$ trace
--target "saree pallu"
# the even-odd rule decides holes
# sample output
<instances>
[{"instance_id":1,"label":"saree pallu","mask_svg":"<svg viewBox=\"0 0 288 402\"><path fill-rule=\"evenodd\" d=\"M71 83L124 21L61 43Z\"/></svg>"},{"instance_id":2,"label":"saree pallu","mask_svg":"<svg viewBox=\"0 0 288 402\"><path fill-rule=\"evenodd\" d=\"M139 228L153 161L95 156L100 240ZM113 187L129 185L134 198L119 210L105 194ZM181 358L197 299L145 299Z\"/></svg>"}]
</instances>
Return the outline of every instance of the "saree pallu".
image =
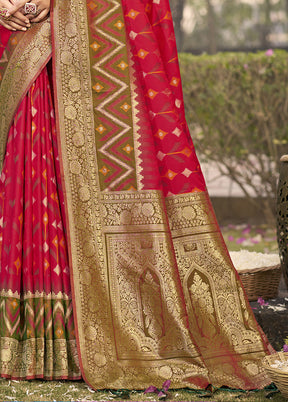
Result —
<instances>
[{"instance_id":1,"label":"saree pallu","mask_svg":"<svg viewBox=\"0 0 288 402\"><path fill-rule=\"evenodd\" d=\"M161 386L164 380L171 379L171 387L205 387L209 384L247 389L263 387L270 382L261 366L261 358L273 351L251 311L238 276L232 264L216 221L185 119L182 91L171 14L167 0L65 0L55 2L51 10L51 19L34 26L26 33L11 34L0 63L1 84L0 93L1 128L0 153L4 159L8 131L21 100L51 55L53 64L53 88L60 173L57 183L63 191L65 215L61 220L67 231L67 246L77 347L82 376L93 388L131 388L142 389L150 385Z\"/></svg>"}]
</instances>

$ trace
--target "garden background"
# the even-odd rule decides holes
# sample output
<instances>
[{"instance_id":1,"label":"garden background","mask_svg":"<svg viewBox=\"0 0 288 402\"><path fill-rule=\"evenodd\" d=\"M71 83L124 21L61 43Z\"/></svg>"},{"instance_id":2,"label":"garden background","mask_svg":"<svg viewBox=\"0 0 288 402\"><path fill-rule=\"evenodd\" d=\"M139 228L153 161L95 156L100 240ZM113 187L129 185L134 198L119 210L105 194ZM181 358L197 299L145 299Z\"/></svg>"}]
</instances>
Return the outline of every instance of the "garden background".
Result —
<instances>
[{"instance_id":1,"label":"garden background","mask_svg":"<svg viewBox=\"0 0 288 402\"><path fill-rule=\"evenodd\" d=\"M279 157L288 151L288 59L287 55L288 41L288 0L170 0L175 27L180 63L187 120L218 219L229 251L244 249L266 253L278 253L275 212L277 183L279 174ZM141 391L93 391L83 382L10 381L2 379L0 383L0 401L105 401L110 400L157 401L162 397L156 393L146 394ZM200 392L188 390L168 391L167 400L180 401L265 401L269 396L276 402L286 400L271 387L265 390L252 392L241 392L237 390L208 390Z\"/></svg>"}]
</instances>

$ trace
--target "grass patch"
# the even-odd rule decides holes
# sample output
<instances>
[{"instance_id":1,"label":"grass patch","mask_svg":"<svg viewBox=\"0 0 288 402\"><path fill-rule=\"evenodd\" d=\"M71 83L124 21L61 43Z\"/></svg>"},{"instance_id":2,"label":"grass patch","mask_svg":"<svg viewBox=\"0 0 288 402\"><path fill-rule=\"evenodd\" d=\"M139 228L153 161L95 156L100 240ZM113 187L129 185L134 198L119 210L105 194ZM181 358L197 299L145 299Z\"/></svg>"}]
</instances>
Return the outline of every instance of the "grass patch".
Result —
<instances>
[{"instance_id":1,"label":"grass patch","mask_svg":"<svg viewBox=\"0 0 288 402\"><path fill-rule=\"evenodd\" d=\"M105 390L95 391L90 388L82 381L43 381L39 380L21 381L13 381L2 379L0 381L0 401L50 401L116 401L159 401L158 395L152 394L146 394L142 391L130 391L126 399L121 398L121 393L118 397L113 392ZM200 392L196 391L180 389L169 392L169 397L165 400L170 401L193 401L197 402L204 401L237 401L237 400L254 402L267 401L267 395L273 393L272 398L273 402L284 402L286 399L279 393L275 393L271 390L251 391L246 392L235 390L219 390L210 395L205 391Z\"/></svg>"},{"instance_id":2,"label":"grass patch","mask_svg":"<svg viewBox=\"0 0 288 402\"><path fill-rule=\"evenodd\" d=\"M242 249L246 249L246 250L264 253L273 253L278 254L278 246L277 241L276 228L272 228L266 225L258 226L253 226L245 224L241 225L228 225L221 228L224 239L227 245L229 251L238 251Z\"/></svg>"}]
</instances>

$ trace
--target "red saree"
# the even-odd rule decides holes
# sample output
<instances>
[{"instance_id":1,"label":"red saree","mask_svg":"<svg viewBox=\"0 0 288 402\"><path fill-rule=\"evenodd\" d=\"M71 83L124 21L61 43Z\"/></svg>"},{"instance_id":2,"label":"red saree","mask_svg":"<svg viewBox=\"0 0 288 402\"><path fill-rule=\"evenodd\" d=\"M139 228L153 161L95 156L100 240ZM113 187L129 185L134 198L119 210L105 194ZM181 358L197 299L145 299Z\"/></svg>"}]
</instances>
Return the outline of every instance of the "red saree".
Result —
<instances>
[{"instance_id":1,"label":"red saree","mask_svg":"<svg viewBox=\"0 0 288 402\"><path fill-rule=\"evenodd\" d=\"M209 383L246 389L262 387L269 383L259 360L272 350L253 316L219 230L185 120L183 100L171 15L167 0L89 0L64 0L55 3L51 11L51 38L49 21L33 26L27 33L13 33L5 46L0 65L1 82L0 93L0 156L4 162L1 179L1 276L2 308L0 318L7 327L0 340L1 375L9 377L78 378L78 360L82 376L93 388L144 388L152 384L160 386L165 379L171 379L171 387L206 387ZM54 109L50 97L45 67L52 53ZM55 352L48 365L41 357L47 350ZM18 356L19 366L15 367L6 356L10 354ZM25 359L23 350L30 354L29 365ZM75 327L75 338L72 318L71 297Z\"/></svg>"}]
</instances>

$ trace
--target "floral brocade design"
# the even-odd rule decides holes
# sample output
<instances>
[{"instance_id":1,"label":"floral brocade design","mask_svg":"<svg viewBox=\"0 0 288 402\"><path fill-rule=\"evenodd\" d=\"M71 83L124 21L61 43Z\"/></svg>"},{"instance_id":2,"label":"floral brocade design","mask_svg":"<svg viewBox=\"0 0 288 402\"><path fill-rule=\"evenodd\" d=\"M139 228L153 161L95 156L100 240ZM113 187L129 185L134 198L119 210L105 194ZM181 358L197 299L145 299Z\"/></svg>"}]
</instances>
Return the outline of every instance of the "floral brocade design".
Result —
<instances>
[{"instance_id":1,"label":"floral brocade design","mask_svg":"<svg viewBox=\"0 0 288 402\"><path fill-rule=\"evenodd\" d=\"M191 300L195 300L195 302L200 305L199 306L200 310L202 309L202 314L206 314L206 310L210 315L214 313L213 303L211 295L211 290L209 289L209 285L203 281L199 275L199 274L195 273L194 276L193 282L189 289L191 296Z\"/></svg>"}]
</instances>

